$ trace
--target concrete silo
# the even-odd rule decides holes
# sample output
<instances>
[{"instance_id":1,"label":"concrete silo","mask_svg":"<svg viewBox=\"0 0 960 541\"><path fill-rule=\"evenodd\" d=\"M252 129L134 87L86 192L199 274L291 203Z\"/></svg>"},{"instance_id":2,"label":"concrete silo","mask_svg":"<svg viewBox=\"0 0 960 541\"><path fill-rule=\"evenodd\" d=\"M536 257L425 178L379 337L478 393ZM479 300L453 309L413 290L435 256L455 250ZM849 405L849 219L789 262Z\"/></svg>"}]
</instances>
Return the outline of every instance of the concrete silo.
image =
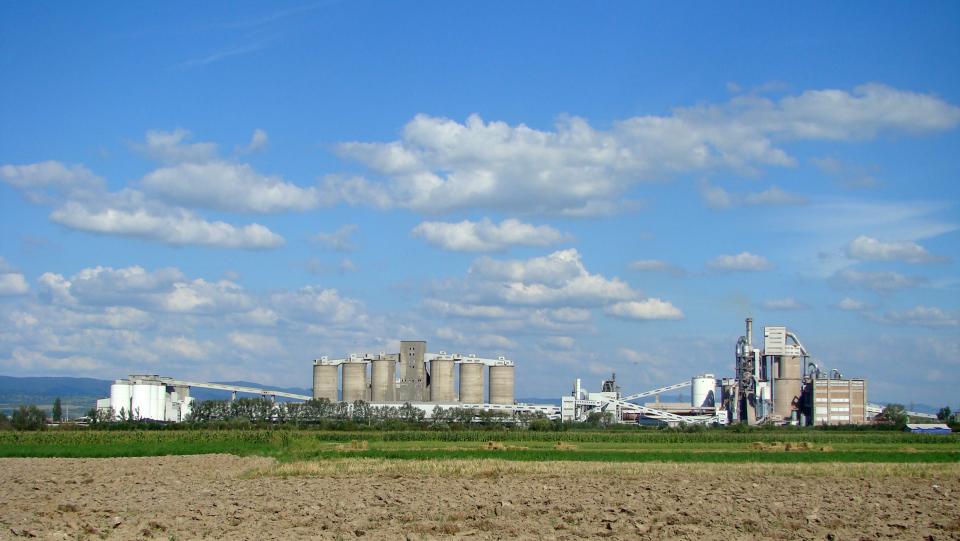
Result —
<instances>
[{"instance_id":1,"label":"concrete silo","mask_svg":"<svg viewBox=\"0 0 960 541\"><path fill-rule=\"evenodd\" d=\"M511 405L514 403L514 366L512 365L494 365L489 367L489 403Z\"/></svg>"},{"instance_id":2,"label":"concrete silo","mask_svg":"<svg viewBox=\"0 0 960 541\"><path fill-rule=\"evenodd\" d=\"M430 401L447 403L455 401L454 376L454 362L452 358L449 359L434 359L430 361Z\"/></svg>"},{"instance_id":3,"label":"concrete silo","mask_svg":"<svg viewBox=\"0 0 960 541\"><path fill-rule=\"evenodd\" d=\"M369 396L367 382L367 362L358 360L342 363L343 401L348 402L353 402L358 400L369 401Z\"/></svg>"},{"instance_id":4,"label":"concrete silo","mask_svg":"<svg viewBox=\"0 0 960 541\"><path fill-rule=\"evenodd\" d=\"M391 359L373 359L371 363L371 402L378 403L395 401L396 360Z\"/></svg>"},{"instance_id":5,"label":"concrete silo","mask_svg":"<svg viewBox=\"0 0 960 541\"><path fill-rule=\"evenodd\" d=\"M483 402L483 371L484 365L478 362L461 362L459 365L460 378L459 401L463 403L474 404L478 404Z\"/></svg>"},{"instance_id":6,"label":"concrete silo","mask_svg":"<svg viewBox=\"0 0 960 541\"><path fill-rule=\"evenodd\" d=\"M321 364L315 363L313 369L313 399L325 399L331 402L338 401L338 366L331 364Z\"/></svg>"}]
</instances>

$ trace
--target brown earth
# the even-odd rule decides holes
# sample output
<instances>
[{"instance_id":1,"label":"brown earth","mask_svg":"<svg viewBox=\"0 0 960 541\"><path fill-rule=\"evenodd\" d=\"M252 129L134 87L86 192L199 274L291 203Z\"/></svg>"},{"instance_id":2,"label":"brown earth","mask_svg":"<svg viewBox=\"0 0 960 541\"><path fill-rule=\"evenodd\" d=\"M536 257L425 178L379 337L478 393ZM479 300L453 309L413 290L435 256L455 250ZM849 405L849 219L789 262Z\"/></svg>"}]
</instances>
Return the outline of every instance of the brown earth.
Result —
<instances>
[{"instance_id":1,"label":"brown earth","mask_svg":"<svg viewBox=\"0 0 960 541\"><path fill-rule=\"evenodd\" d=\"M0 459L0 538L36 537L50 539L186 539L209 538L250 539L421 539L444 538L487 539L570 539L604 537L615 539L879 539L960 539L960 465L773 465L522 463L495 460L426 462L353 459L276 466L270 459L209 455L205 456L100 459Z\"/></svg>"}]
</instances>

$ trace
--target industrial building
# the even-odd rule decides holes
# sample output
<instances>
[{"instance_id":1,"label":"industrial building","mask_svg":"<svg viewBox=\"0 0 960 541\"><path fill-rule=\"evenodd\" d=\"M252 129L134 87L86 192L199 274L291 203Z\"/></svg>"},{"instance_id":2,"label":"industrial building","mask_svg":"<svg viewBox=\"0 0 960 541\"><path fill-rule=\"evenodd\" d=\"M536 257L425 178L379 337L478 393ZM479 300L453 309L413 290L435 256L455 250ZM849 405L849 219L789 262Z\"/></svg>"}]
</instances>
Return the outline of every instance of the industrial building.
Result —
<instances>
[{"instance_id":1,"label":"industrial building","mask_svg":"<svg viewBox=\"0 0 960 541\"><path fill-rule=\"evenodd\" d=\"M512 406L514 402L514 362L503 357L491 359L445 352L427 353L425 341L401 341L399 353L353 354L346 358L334 359L323 357L314 361L313 372L313 398L349 402L360 400L377 404L408 403L454 404L476 406L486 404ZM485 370L487 374L487 401L483 400Z\"/></svg>"},{"instance_id":2,"label":"industrial building","mask_svg":"<svg viewBox=\"0 0 960 541\"><path fill-rule=\"evenodd\" d=\"M336 360L324 356L313 361L313 388L311 396L241 386L187 381L153 375L133 375L111 385L111 397L97 401L99 410L112 410L115 417L177 422L185 420L191 409L190 387L198 387L261 395L269 398L283 397L295 400L322 399L350 404L360 400L375 406L408 404L423 411L428 420L436 408L442 410L456 408L507 413L538 413L552 419L574 422L600 418L619 423L720 424L733 423L815 425L857 424L870 422L883 408L867 402L867 380L844 377L838 369L825 370L813 359L796 334L784 326L763 327L763 348L753 347L753 319L746 318L746 333L736 341L733 376L721 378L706 372L674 384L634 394L622 393L615 376L601 382L600 392L589 392L577 378L570 394L561 398L561 405L515 403L515 364L505 357L487 358L448 352L428 353L425 341L402 341L397 353L353 354ZM659 399L661 394L690 387L690 402L666 402ZM907 412L911 417L936 418L928 414Z\"/></svg>"},{"instance_id":3,"label":"industrial building","mask_svg":"<svg viewBox=\"0 0 960 541\"><path fill-rule=\"evenodd\" d=\"M127 379L118 379L112 384L110 397L96 401L98 410L108 411L112 410L114 416L120 420L132 419L180 422L185 420L191 409L193 398L189 396L189 386L173 383L167 378L161 378L155 375L132 375Z\"/></svg>"}]
</instances>

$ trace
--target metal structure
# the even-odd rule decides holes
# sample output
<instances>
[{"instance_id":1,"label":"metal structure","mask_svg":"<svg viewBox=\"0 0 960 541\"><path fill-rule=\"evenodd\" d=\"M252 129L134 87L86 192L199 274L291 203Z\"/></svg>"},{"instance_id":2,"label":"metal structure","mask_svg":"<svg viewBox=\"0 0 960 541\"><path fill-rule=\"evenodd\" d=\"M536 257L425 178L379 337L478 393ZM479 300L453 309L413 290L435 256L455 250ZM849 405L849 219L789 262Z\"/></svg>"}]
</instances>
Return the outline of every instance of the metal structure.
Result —
<instances>
[{"instance_id":1,"label":"metal structure","mask_svg":"<svg viewBox=\"0 0 960 541\"><path fill-rule=\"evenodd\" d=\"M683 382L622 397L615 374L608 380L601 382L601 391L596 393L589 392L582 387L580 378L576 380L572 394L562 398L561 411L561 419L565 421L577 422L590 420L592 416L600 415L613 422L622 423L661 422L672 426L682 424L727 424L727 413L714 405L705 405L714 395L717 382L712 375L702 375ZM638 404L633 401L688 387L694 386L698 392L692 393L691 403L652 403Z\"/></svg>"}]
</instances>

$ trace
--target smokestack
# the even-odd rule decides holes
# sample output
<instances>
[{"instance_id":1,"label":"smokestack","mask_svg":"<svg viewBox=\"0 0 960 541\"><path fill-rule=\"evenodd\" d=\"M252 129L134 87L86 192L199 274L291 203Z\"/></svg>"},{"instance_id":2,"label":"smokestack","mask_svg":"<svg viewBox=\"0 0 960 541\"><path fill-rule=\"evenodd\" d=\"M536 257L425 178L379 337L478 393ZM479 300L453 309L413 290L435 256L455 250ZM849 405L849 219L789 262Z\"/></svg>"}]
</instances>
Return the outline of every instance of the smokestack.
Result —
<instances>
[{"instance_id":1,"label":"smokestack","mask_svg":"<svg viewBox=\"0 0 960 541\"><path fill-rule=\"evenodd\" d=\"M752 349L753 326L753 322L752 318L747 317L746 320L746 335L747 343L750 349Z\"/></svg>"}]
</instances>

